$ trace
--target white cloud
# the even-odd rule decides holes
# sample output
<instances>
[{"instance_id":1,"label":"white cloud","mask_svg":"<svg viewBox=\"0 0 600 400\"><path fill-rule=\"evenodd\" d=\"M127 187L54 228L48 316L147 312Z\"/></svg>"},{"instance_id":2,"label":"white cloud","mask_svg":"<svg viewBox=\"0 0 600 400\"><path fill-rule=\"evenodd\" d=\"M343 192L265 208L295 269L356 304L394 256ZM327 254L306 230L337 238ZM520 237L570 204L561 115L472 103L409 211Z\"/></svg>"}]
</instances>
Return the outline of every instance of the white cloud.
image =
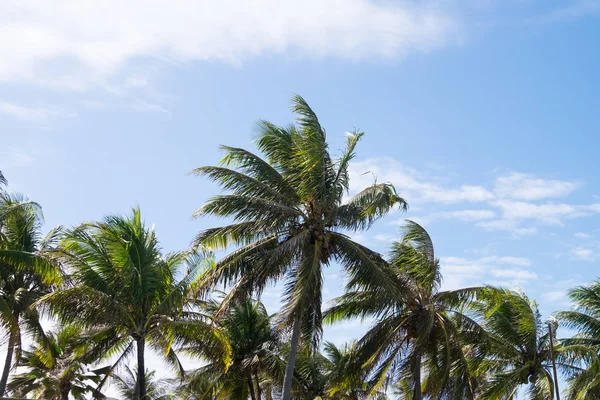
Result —
<instances>
[{"instance_id":1,"label":"white cloud","mask_svg":"<svg viewBox=\"0 0 600 400\"><path fill-rule=\"evenodd\" d=\"M529 236L536 235L538 231L537 228L533 227L528 227L530 228L517 228L512 231L513 232L513 236L517 238L524 236Z\"/></svg>"},{"instance_id":2,"label":"white cloud","mask_svg":"<svg viewBox=\"0 0 600 400\"><path fill-rule=\"evenodd\" d=\"M411 201L435 202L444 203L473 202L481 202L488 201L494 198L493 194L482 186L462 185L456 188L447 188L437 183L433 183L431 178L425 177L416 170L405 167L395 160L388 158L380 158L354 162L350 165L351 181L351 192L361 189L373 182L374 177L380 182L390 182L394 184L401 194Z\"/></svg>"},{"instance_id":3,"label":"white cloud","mask_svg":"<svg viewBox=\"0 0 600 400\"><path fill-rule=\"evenodd\" d=\"M32 106L24 106L4 101L0 101L0 114L8 115L8 116L22 120L32 122L37 122L46 121L52 118L66 115L66 114L57 110L42 107Z\"/></svg>"},{"instance_id":4,"label":"white cloud","mask_svg":"<svg viewBox=\"0 0 600 400\"><path fill-rule=\"evenodd\" d=\"M562 291L557 291L543 292L542 295L543 299L546 301L557 303L562 303L560 304L568 303L568 298L567 294L564 290Z\"/></svg>"},{"instance_id":5,"label":"white cloud","mask_svg":"<svg viewBox=\"0 0 600 400\"><path fill-rule=\"evenodd\" d=\"M568 195L579 187L579 183L566 181L541 179L531 174L526 174L513 172L508 175L499 177L496 180L494 191L499 198L522 200L538 200L548 198L562 197Z\"/></svg>"},{"instance_id":6,"label":"white cloud","mask_svg":"<svg viewBox=\"0 0 600 400\"><path fill-rule=\"evenodd\" d=\"M594 259L596 255L592 249L585 248L581 247L577 247L573 249L570 251L571 255L577 259L581 260L590 261Z\"/></svg>"},{"instance_id":7,"label":"white cloud","mask_svg":"<svg viewBox=\"0 0 600 400\"><path fill-rule=\"evenodd\" d=\"M579 0L573 2L567 6L566 6L552 10L549 14L532 19L532 21L545 22L555 22L576 19L591 15L598 15L600 12L600 2L596 0Z\"/></svg>"},{"instance_id":8,"label":"white cloud","mask_svg":"<svg viewBox=\"0 0 600 400\"><path fill-rule=\"evenodd\" d=\"M508 220L525 220L529 219L538 221L547 224L560 224L563 217L575 217L583 215L580 207L573 205L562 203L558 204L554 203L550 203L538 204L521 201L500 200L493 203L493 205L501 209L503 213L503 217Z\"/></svg>"},{"instance_id":9,"label":"white cloud","mask_svg":"<svg viewBox=\"0 0 600 400\"><path fill-rule=\"evenodd\" d=\"M545 179L538 178L534 175L514 172L496 177L489 184L493 189L489 189L484 185L474 185L470 184L450 185L444 177L426 175L418 170L406 167L392 158L376 158L352 163L350 167L351 179L351 194L372 183L374 179L380 182L391 182L412 207L416 203L418 209L424 204L436 203L442 205L468 203L478 203L482 208L444 211L436 211L426 215L410 216L414 220L426 224L436 220L449 219L466 222L473 222L478 227L491 231L509 231L514 239L538 234L538 225L563 225L566 220L600 213L600 203L584 204L571 204L567 202L552 202L547 199L567 196L581 186L580 182ZM395 223L404 223L401 219Z\"/></svg>"},{"instance_id":10,"label":"white cloud","mask_svg":"<svg viewBox=\"0 0 600 400\"><path fill-rule=\"evenodd\" d=\"M348 59L396 58L412 52L426 52L461 41L461 27L457 19L442 11L436 2L380 2L372 0L307 0L302 2L263 0L249 2L241 0L204 1L182 0L174 3L162 0L101 1L73 0L49 3L43 0L0 1L0 53L3 61L0 65L0 82L30 82L77 89L104 84L108 78L121 72L126 65L152 59L179 63L200 60L211 60L234 63L257 56L286 53L314 58L337 57ZM126 78L129 85L142 86L147 82Z\"/></svg>"},{"instance_id":11,"label":"white cloud","mask_svg":"<svg viewBox=\"0 0 600 400\"><path fill-rule=\"evenodd\" d=\"M527 266L531 265L531 261L528 259L523 257L505 256L486 256L488 257L483 257L478 260L485 264L491 264L510 265L523 266Z\"/></svg>"},{"instance_id":12,"label":"white cloud","mask_svg":"<svg viewBox=\"0 0 600 400\"><path fill-rule=\"evenodd\" d=\"M524 281L528 280L537 279L538 275L535 273L522 269L492 269L491 272L492 276L499 278L505 278L515 280Z\"/></svg>"},{"instance_id":13,"label":"white cloud","mask_svg":"<svg viewBox=\"0 0 600 400\"><path fill-rule=\"evenodd\" d=\"M392 235L388 234L375 234L374 238L376 241L385 242L390 242L390 244L393 240L397 239L397 236Z\"/></svg>"},{"instance_id":14,"label":"white cloud","mask_svg":"<svg viewBox=\"0 0 600 400\"><path fill-rule=\"evenodd\" d=\"M20 149L13 148L6 152L0 152L1 168L9 168L22 167L31 165L34 161L34 157L26 152Z\"/></svg>"},{"instance_id":15,"label":"white cloud","mask_svg":"<svg viewBox=\"0 0 600 400\"><path fill-rule=\"evenodd\" d=\"M436 220L443 220L445 219L456 220L464 222L469 222L486 220L494 218L497 214L491 210L475 209L470 210L462 210L441 212L433 213L427 216L421 218L422 221L430 222Z\"/></svg>"},{"instance_id":16,"label":"white cloud","mask_svg":"<svg viewBox=\"0 0 600 400\"><path fill-rule=\"evenodd\" d=\"M523 268L531 265L531 261L525 257L491 255L474 259L470 259L462 257L441 257L440 262L443 279L443 287L447 289L454 289L462 287L478 285L489 283L499 283L514 287L533 279L538 275ZM510 282L498 282L497 278L508 279Z\"/></svg>"},{"instance_id":17,"label":"white cloud","mask_svg":"<svg viewBox=\"0 0 600 400\"><path fill-rule=\"evenodd\" d=\"M583 239L587 239L591 237L590 235L582 232L578 232L573 235L577 238Z\"/></svg>"}]
</instances>

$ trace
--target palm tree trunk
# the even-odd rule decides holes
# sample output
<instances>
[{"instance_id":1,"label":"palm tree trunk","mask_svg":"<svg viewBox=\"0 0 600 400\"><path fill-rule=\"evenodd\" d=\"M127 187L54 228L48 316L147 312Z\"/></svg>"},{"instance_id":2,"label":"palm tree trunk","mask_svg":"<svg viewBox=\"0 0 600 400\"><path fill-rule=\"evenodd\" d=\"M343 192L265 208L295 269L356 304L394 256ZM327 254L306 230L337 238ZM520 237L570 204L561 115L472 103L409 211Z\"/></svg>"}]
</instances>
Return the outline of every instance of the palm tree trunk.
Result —
<instances>
[{"instance_id":1,"label":"palm tree trunk","mask_svg":"<svg viewBox=\"0 0 600 400\"><path fill-rule=\"evenodd\" d=\"M61 383L60 391L60 395L59 399L62 400L68 400L69 395L71 387L71 383L69 382L65 382L67 383Z\"/></svg>"},{"instance_id":2,"label":"palm tree trunk","mask_svg":"<svg viewBox=\"0 0 600 400\"><path fill-rule=\"evenodd\" d=\"M261 391L259 378L258 371L255 372L255 377L257 393L257 400L261 400L262 396Z\"/></svg>"},{"instance_id":3,"label":"palm tree trunk","mask_svg":"<svg viewBox=\"0 0 600 400\"><path fill-rule=\"evenodd\" d=\"M142 336L136 340L137 344L137 379L134 397L135 400L145 400L146 396L146 390L145 367L145 361L144 357L145 345L145 338L142 334Z\"/></svg>"},{"instance_id":4,"label":"palm tree trunk","mask_svg":"<svg viewBox=\"0 0 600 400\"><path fill-rule=\"evenodd\" d=\"M12 360L14 352L15 340L14 335L10 335L9 337L6 357L5 360L4 367L0 381L0 397L3 397L5 395L9 374L12 364Z\"/></svg>"},{"instance_id":5,"label":"palm tree trunk","mask_svg":"<svg viewBox=\"0 0 600 400\"><path fill-rule=\"evenodd\" d=\"M413 400L422 400L421 383L421 356L418 352L415 356L415 362L414 369L413 373L414 377Z\"/></svg>"},{"instance_id":6,"label":"palm tree trunk","mask_svg":"<svg viewBox=\"0 0 600 400\"><path fill-rule=\"evenodd\" d=\"M257 400L251 376L251 374L246 376L248 388L249 388L250 395L252 400Z\"/></svg>"},{"instance_id":7,"label":"palm tree trunk","mask_svg":"<svg viewBox=\"0 0 600 400\"><path fill-rule=\"evenodd\" d=\"M299 344L300 339L301 327L301 321L300 317L297 317L294 323L293 328L290 351L286 368L284 379L283 391L283 395L282 400L291 400L291 391L295 366L295 362Z\"/></svg>"}]
</instances>

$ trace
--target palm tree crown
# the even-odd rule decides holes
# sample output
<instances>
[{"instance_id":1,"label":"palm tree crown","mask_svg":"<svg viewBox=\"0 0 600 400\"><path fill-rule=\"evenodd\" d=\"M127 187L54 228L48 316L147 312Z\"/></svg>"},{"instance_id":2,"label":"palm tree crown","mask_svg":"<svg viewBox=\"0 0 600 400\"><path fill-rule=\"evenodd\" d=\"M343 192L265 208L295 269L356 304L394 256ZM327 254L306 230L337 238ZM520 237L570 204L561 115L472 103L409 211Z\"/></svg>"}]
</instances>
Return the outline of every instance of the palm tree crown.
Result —
<instances>
[{"instance_id":1,"label":"palm tree crown","mask_svg":"<svg viewBox=\"0 0 600 400\"><path fill-rule=\"evenodd\" d=\"M84 400L89 393L97 393L96 386L106 375L108 368L90 369L78 359L77 348L81 339L81 330L75 326L66 326L56 333L47 334L46 340L38 340L31 350L23 352L19 366L26 368L26 372L14 376L9 385L9 389L17 396L24 397L29 394L35 395L37 399L57 400L68 400L69 396L77 400Z\"/></svg>"},{"instance_id":2,"label":"palm tree crown","mask_svg":"<svg viewBox=\"0 0 600 400\"><path fill-rule=\"evenodd\" d=\"M567 363L566 369L569 374L569 383L568 398L575 400L588 400L600 398L600 343L600 281L596 281L587 285L577 287L569 291L569 297L576 307L572 310L555 313L562 326L573 329L578 332L571 338L561 340L561 350L559 356L559 361Z\"/></svg>"},{"instance_id":3,"label":"palm tree crown","mask_svg":"<svg viewBox=\"0 0 600 400\"><path fill-rule=\"evenodd\" d=\"M390 279L397 290L389 291L384 285L373 290L363 285L350 284L347 293L334 300L333 305L326 313L326 321L331 322L355 318L375 318L374 326L356 343L355 370L370 368L373 372L369 383L371 394L389 384L394 385L405 398L421 399L424 393L433 398L474 398L473 389L469 384L469 372L464 350L465 344L485 341L485 333L479 324L465 312L475 298L489 296L493 289L484 287L477 287L446 291L440 291L441 275L431 239L425 230L418 224L408 220L402 240L393 244L389 263L396 273ZM422 371L427 371L426 380L421 379Z\"/></svg>"},{"instance_id":4,"label":"palm tree crown","mask_svg":"<svg viewBox=\"0 0 600 400\"><path fill-rule=\"evenodd\" d=\"M21 196L0 191L0 339L7 342L7 351L0 384L0 397L5 393L9 372L14 362L20 358L21 338L24 332L32 334L34 339L44 336L38 312L33 306L40 297L50 292L61 280L61 271L51 255L61 228L52 229L44 238L41 232L43 219L40 206Z\"/></svg>"},{"instance_id":5,"label":"palm tree crown","mask_svg":"<svg viewBox=\"0 0 600 400\"><path fill-rule=\"evenodd\" d=\"M198 398L207 398L226 399L233 398L257 400L263 398L264 381L271 381L282 377L281 361L279 357L280 338L265 307L261 302L250 299L246 299L229 307L219 319L214 318L221 305L214 300L206 303L202 309L223 333L224 338L228 341L232 354L231 363L224 369L221 354L206 355L202 358L207 361L206 365L188 373L186 384L188 392L193 394ZM201 354L201 350L195 351L195 344L190 344L187 348L193 352Z\"/></svg>"},{"instance_id":6,"label":"palm tree crown","mask_svg":"<svg viewBox=\"0 0 600 400\"><path fill-rule=\"evenodd\" d=\"M383 216L395 205L406 208L406 202L397 195L392 185L384 183L375 183L344 202L349 186L349 162L353 159L355 147L363 134L358 132L348 135L346 149L338 160L333 160L329 152L326 135L314 112L300 96L294 96L292 109L297 116L297 124L283 128L266 121L259 122L260 131L256 144L265 159L241 148L222 147L226 154L220 167L209 166L196 169L194 173L207 176L232 193L214 197L195 214L234 218L234 224L206 230L199 234L195 243L213 248L224 248L231 244L240 247L219 262L212 277L213 283L219 281L233 286L226 302L236 297L247 297L254 292L259 294L268 283L284 279L286 289L281 317L292 329L292 344L284 388L284 399L289 400L295 356L301 334L306 341L316 344L322 332L321 315L322 268L332 260L338 261L349 275L352 281L370 281L385 285L388 279L380 256L346 236L342 232L368 229L374 221Z\"/></svg>"},{"instance_id":7,"label":"palm tree crown","mask_svg":"<svg viewBox=\"0 0 600 400\"><path fill-rule=\"evenodd\" d=\"M502 301L500 306L494 308L491 313L486 309L487 316L484 325L491 337L489 350L487 356L478 367L479 372L491 375L483 390L482 397L492 400L514 399L519 389L525 387L528 393L529 398L537 400L553 399L555 395L554 390L554 381L552 377L548 330L546 325L542 323L540 314L536 303L528 298L523 294L502 289Z\"/></svg>"},{"instance_id":8,"label":"palm tree crown","mask_svg":"<svg viewBox=\"0 0 600 400\"><path fill-rule=\"evenodd\" d=\"M226 363L228 356L228 348L222 346L218 336L210 326L202 322L192 308L190 300L207 261L196 256L192 257L185 253L174 253L163 257L154 230L144 226L139 209L134 209L130 217L108 216L101 222L84 224L68 232L63 242L64 258L71 268L70 275L71 286L46 296L42 301L62 323L75 323L94 332L88 338L87 352L90 358L103 359L118 354L113 369L121 364L137 348L138 380L136 399L144 399L146 395L144 356L146 341L181 375L184 371L172 345L179 343L185 344L187 340L202 340L206 347L216 346L214 351L220 351Z\"/></svg>"}]
</instances>

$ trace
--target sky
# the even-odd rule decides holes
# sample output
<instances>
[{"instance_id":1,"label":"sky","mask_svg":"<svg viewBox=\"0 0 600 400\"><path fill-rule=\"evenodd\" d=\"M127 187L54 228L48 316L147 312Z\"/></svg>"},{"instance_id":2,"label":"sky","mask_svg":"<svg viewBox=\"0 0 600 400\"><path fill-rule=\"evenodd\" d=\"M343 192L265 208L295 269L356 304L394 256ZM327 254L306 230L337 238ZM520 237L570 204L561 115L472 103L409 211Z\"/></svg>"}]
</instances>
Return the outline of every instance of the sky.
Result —
<instances>
[{"instance_id":1,"label":"sky","mask_svg":"<svg viewBox=\"0 0 600 400\"><path fill-rule=\"evenodd\" d=\"M220 143L252 149L259 118L283 125L292 121L290 96L300 93L315 110L327 132L332 153L342 148L346 132L358 129L365 132L352 165L351 193L377 180L392 183L409 204L408 213L393 212L367 232L353 237L383 254L398 236L405 217L419 222L429 231L441 262L445 289L488 283L522 290L538 302L544 315L569 307L567 289L596 279L600 250L600 186L598 148L600 61L596 38L600 37L600 0L437 0L407 1L341 0L291 2L270 0L205 2L191 1L58 1L0 1L0 167L13 191L22 192L43 205L47 230L56 225L72 226L140 206L148 224L154 224L165 251L186 249L197 232L225 221L190 218L196 209L218 191L216 185L187 173L194 168L218 163ZM325 339L339 343L358 337L366 327L358 321L326 329ZM325 270L325 301L341 294L344 277L335 264ZM271 311L277 311L280 292L274 287L262 296ZM150 366L162 369L156 360Z\"/></svg>"}]
</instances>

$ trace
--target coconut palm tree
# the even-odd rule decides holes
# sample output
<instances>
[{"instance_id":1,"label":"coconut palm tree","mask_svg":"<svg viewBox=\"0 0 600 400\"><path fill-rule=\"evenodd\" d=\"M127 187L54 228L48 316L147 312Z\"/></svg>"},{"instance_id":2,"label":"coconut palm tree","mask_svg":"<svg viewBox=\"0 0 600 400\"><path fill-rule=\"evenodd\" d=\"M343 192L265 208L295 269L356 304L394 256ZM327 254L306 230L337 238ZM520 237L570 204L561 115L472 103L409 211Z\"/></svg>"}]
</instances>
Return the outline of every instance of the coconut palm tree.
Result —
<instances>
[{"instance_id":1,"label":"coconut palm tree","mask_svg":"<svg viewBox=\"0 0 600 400\"><path fill-rule=\"evenodd\" d=\"M569 291L569 297L576 307L572 310L559 312L555 314L559 320L561 325L569 329L578 331L573 337L561 340L561 351L558 357L561 361L566 358L565 362L571 367L567 399L580 400L594 399L600 397L600 338L600 281L595 281L587 285L577 287Z\"/></svg>"},{"instance_id":2,"label":"coconut palm tree","mask_svg":"<svg viewBox=\"0 0 600 400\"><path fill-rule=\"evenodd\" d=\"M0 187L7 185L8 183L6 179L0 170Z\"/></svg>"},{"instance_id":3,"label":"coconut palm tree","mask_svg":"<svg viewBox=\"0 0 600 400\"><path fill-rule=\"evenodd\" d=\"M24 351L18 365L27 370L13 377L8 386L13 395L21 397L32 395L39 399L46 400L67 400L71 398L78 400L84 400L87 394L98 393L95 389L98 383L102 381L108 371L108 367L91 369L78 358L77 348L81 341L82 331L76 326L67 326L55 333L47 334L46 340L38 340L29 351Z\"/></svg>"},{"instance_id":4,"label":"coconut palm tree","mask_svg":"<svg viewBox=\"0 0 600 400\"><path fill-rule=\"evenodd\" d=\"M330 366L330 362L325 355L309 346L302 346L298 352L294 373L294 381L292 387L292 398L300 400L327 399L327 373ZM287 357L290 348L288 345L283 352L284 357Z\"/></svg>"},{"instance_id":5,"label":"coconut palm tree","mask_svg":"<svg viewBox=\"0 0 600 400\"><path fill-rule=\"evenodd\" d=\"M366 383L368 379L368 370L359 368L358 373L352 373L357 370L354 365L355 359L357 355L354 341L337 347L333 342L326 342L323 351L327 361L325 367L326 388L327 398L331 399L346 400L360 400L369 398ZM386 395L383 390L373 394L370 398L375 398L381 400L387 399Z\"/></svg>"},{"instance_id":6,"label":"coconut palm tree","mask_svg":"<svg viewBox=\"0 0 600 400\"><path fill-rule=\"evenodd\" d=\"M107 216L102 222L87 223L67 232L62 243L64 261L70 266L69 287L54 292L44 297L41 303L48 307L49 311L65 324L75 323L86 329L91 329L95 332L87 338L87 346L83 351L92 359L102 360L113 356L117 357L110 371L119 366L135 351L137 355L137 390L134 399L146 399L147 389L145 378L145 351L147 344L155 350L181 375L184 371L174 348L176 344L185 344L189 341L202 344L206 352L218 352L226 364L229 357L229 349L213 328L202 320L194 309L192 299L202 272L212 260L196 254L191 255L179 252L163 255L153 228L146 227L142 220L140 210L136 207L130 216Z\"/></svg>"},{"instance_id":7,"label":"coconut palm tree","mask_svg":"<svg viewBox=\"0 0 600 400\"><path fill-rule=\"evenodd\" d=\"M359 192L344 203L349 187L349 163L353 159L355 147L363 135L360 131L348 135L346 149L338 160L331 159L325 133L315 113L300 96L294 96L292 110L297 116L297 124L284 128L263 120L259 124L259 134L256 145L264 158L241 148L223 147L225 154L220 167L211 166L195 169L193 173L206 176L217 182L231 193L214 197L194 215L208 215L234 218L232 224L203 231L197 236L196 245L222 249L234 244L238 249L218 262L209 282L233 285L225 304L233 298L245 298L262 291L267 284L284 279L286 288L281 316L286 326L291 328L291 348L284 379L283 400L289 400L296 355L301 338L316 345L322 333L321 319L322 269L332 261L338 261L354 282L369 280L384 287L388 280L383 261L378 254L355 242L343 233L365 230L396 205L406 209L406 202L398 196L391 184L375 183Z\"/></svg>"},{"instance_id":8,"label":"coconut palm tree","mask_svg":"<svg viewBox=\"0 0 600 400\"><path fill-rule=\"evenodd\" d=\"M502 290L502 303L491 312L483 310L488 314L484 324L491 337L489 350L487 356L478 366L478 371L490 374L488 381L482 391L482 398L493 400L510 399L516 398L518 391L523 388L528 392L528 398L539 400L553 399L555 395L547 326L541 321L541 317L535 302L530 300L525 294Z\"/></svg>"},{"instance_id":9,"label":"coconut palm tree","mask_svg":"<svg viewBox=\"0 0 600 400\"><path fill-rule=\"evenodd\" d=\"M256 400L263 398L261 381L275 379L281 380L283 370L279 354L280 338L266 309L260 301L248 299L230 306L218 320L214 318L220 307L220 303L216 301L209 301L204 305L203 310L222 332L228 342L232 352L231 363L224 369L221 355L211 359L209 355L202 357L208 363L196 370L188 372L188 378L186 382L187 391L194 394L196 398L206 398L227 399L231 398ZM185 348L190 352L201 354L203 349L196 349L194 343Z\"/></svg>"},{"instance_id":10,"label":"coconut palm tree","mask_svg":"<svg viewBox=\"0 0 600 400\"><path fill-rule=\"evenodd\" d=\"M112 380L114 386L119 393L121 400L135 400L138 379L137 378L137 371L125 365L123 372L113 375ZM151 400L173 400L177 398L168 391L171 384L169 380L155 378L155 371L146 370L145 374L146 390L146 399Z\"/></svg>"},{"instance_id":11,"label":"coconut palm tree","mask_svg":"<svg viewBox=\"0 0 600 400\"><path fill-rule=\"evenodd\" d=\"M20 357L21 339L24 333L32 335L34 339L45 338L38 312L32 305L42 296L50 292L61 280L60 268L54 261L51 255L61 228L52 229L44 238L41 232L43 219L40 206L22 196L0 192L0 340L6 347L6 355L0 383L0 397L5 394L9 375L14 363Z\"/></svg>"},{"instance_id":12,"label":"coconut palm tree","mask_svg":"<svg viewBox=\"0 0 600 400\"><path fill-rule=\"evenodd\" d=\"M374 318L375 322L368 332L356 343L355 348L358 368L366 368L372 371L369 383L370 395L390 384L403 391L402 398L422 399L424 394L432 398L473 398L473 390L470 386L468 363L465 354L465 345L486 342L486 335L479 323L467 312L477 298L484 299L493 295L494 288L479 287L440 291L441 278L439 261L435 258L432 240L426 231L415 222L407 221L401 241L393 243L390 258L390 264L395 273L390 279L396 290L392 292L382 285L373 289L367 286L351 282L346 293L333 301L333 306L326 311L326 322L333 323L342 320L358 318Z\"/></svg>"}]
</instances>

